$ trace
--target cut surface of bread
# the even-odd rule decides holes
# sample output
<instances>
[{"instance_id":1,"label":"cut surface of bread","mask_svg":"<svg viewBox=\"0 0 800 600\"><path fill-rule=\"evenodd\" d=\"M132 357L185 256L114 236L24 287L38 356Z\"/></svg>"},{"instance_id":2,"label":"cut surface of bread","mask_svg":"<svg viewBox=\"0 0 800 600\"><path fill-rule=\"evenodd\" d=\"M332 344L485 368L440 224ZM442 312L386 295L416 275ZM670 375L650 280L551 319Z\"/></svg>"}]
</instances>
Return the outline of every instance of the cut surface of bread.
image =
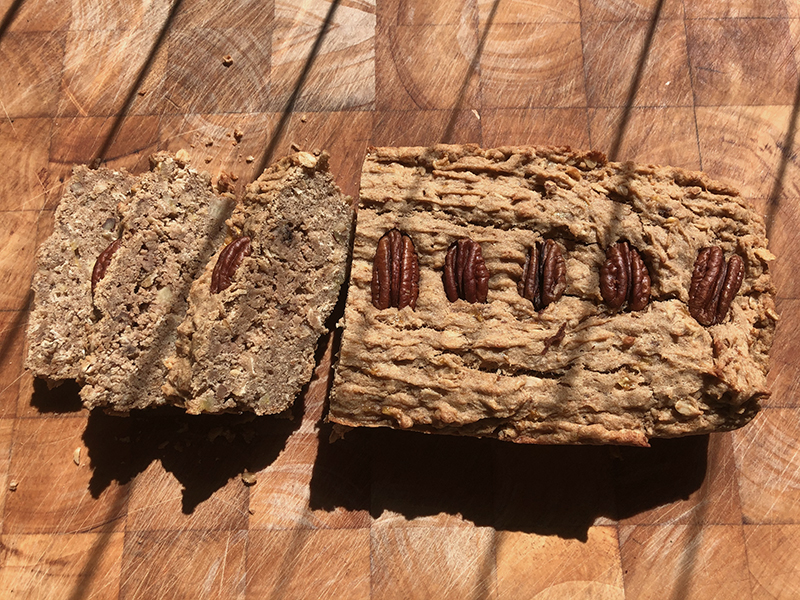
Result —
<instances>
[{"instance_id":1,"label":"cut surface of bread","mask_svg":"<svg viewBox=\"0 0 800 600\"><path fill-rule=\"evenodd\" d=\"M28 326L28 352L25 365L35 376L44 379L51 384L79 377L80 363L86 357L89 329L92 324L92 274L97 258L118 235L119 223L118 204L123 202L136 178L124 171L116 171L104 168L92 170L85 166L75 166L54 215L54 231L37 251L37 268L32 284L34 298Z\"/></svg>"},{"instance_id":2,"label":"cut surface of bread","mask_svg":"<svg viewBox=\"0 0 800 600\"><path fill-rule=\"evenodd\" d=\"M164 391L192 413L250 410L258 414L278 413L290 406L303 386L310 381L315 363L315 350L345 279L353 219L350 199L343 196L328 171L328 156L300 152L276 162L248 187L246 196L229 220L230 242L211 259L204 272L191 287L188 312L179 329L175 355L168 360L169 371Z\"/></svg>"},{"instance_id":3,"label":"cut surface of bread","mask_svg":"<svg viewBox=\"0 0 800 600\"><path fill-rule=\"evenodd\" d=\"M234 206L233 198L215 193L208 175L197 172L167 153L159 153L151 157L151 171L140 178L119 208L121 219L121 236L118 248L109 259L105 275L97 282L94 293L94 321L90 327L87 357L82 361L78 381L82 384L81 397L87 409L99 406L121 413L167 402L160 388L166 377L165 359L174 353L176 330L185 315L189 288L225 238L225 222Z\"/></svg>"}]
</instances>

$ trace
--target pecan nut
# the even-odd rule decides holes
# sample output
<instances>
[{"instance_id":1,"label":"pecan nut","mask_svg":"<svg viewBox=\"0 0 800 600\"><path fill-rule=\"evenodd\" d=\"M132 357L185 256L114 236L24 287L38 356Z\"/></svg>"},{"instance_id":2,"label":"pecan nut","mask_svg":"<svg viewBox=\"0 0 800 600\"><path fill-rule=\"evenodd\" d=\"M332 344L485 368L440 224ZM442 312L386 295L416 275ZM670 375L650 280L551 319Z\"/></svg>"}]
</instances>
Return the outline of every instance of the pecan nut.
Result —
<instances>
[{"instance_id":1,"label":"pecan nut","mask_svg":"<svg viewBox=\"0 0 800 600\"><path fill-rule=\"evenodd\" d=\"M454 302L460 298L471 303L483 303L487 302L489 273L484 261L480 244L468 238L464 238L451 245L446 255L443 277L444 288L449 301Z\"/></svg>"},{"instance_id":2,"label":"pecan nut","mask_svg":"<svg viewBox=\"0 0 800 600\"><path fill-rule=\"evenodd\" d=\"M99 255L93 268L91 279L91 290L93 296L94 294L96 285L104 278L108 267L114 254L119 248L121 244L121 237L115 240L108 246Z\"/></svg>"},{"instance_id":3,"label":"pecan nut","mask_svg":"<svg viewBox=\"0 0 800 600\"><path fill-rule=\"evenodd\" d=\"M246 236L235 239L223 249L212 272L210 293L215 294L227 288L231 285L233 275L242 263L245 257L251 255L250 238Z\"/></svg>"},{"instance_id":4,"label":"pecan nut","mask_svg":"<svg viewBox=\"0 0 800 600\"><path fill-rule=\"evenodd\" d=\"M606 252L606 260L603 264L600 271L600 281L601 295L608 306L614 310L620 310L627 301L629 310L635 311L642 310L649 303L651 287L649 272L638 251L627 242L620 242L608 248Z\"/></svg>"},{"instance_id":5,"label":"pecan nut","mask_svg":"<svg viewBox=\"0 0 800 600\"><path fill-rule=\"evenodd\" d=\"M702 249L696 260L691 280L688 305L690 313L701 325L708 326L721 323L725 318L730 308L731 304L741 285L744 273L744 263L741 257L735 254L731 256L726 266L723 249L715 246Z\"/></svg>"},{"instance_id":6,"label":"pecan nut","mask_svg":"<svg viewBox=\"0 0 800 600\"><path fill-rule=\"evenodd\" d=\"M409 236L395 228L384 234L379 240L373 265L373 272L371 288L372 298L372 303L377 309L381 310L392 307L401 309L407 306L415 309L419 291L419 266L418 259L413 242Z\"/></svg>"},{"instance_id":7,"label":"pecan nut","mask_svg":"<svg viewBox=\"0 0 800 600\"><path fill-rule=\"evenodd\" d=\"M529 249L522 278L518 283L518 291L521 296L531 301L537 311L541 311L562 296L566 288L566 267L561 248L555 241L549 239L543 242L537 242L535 246Z\"/></svg>"}]
</instances>

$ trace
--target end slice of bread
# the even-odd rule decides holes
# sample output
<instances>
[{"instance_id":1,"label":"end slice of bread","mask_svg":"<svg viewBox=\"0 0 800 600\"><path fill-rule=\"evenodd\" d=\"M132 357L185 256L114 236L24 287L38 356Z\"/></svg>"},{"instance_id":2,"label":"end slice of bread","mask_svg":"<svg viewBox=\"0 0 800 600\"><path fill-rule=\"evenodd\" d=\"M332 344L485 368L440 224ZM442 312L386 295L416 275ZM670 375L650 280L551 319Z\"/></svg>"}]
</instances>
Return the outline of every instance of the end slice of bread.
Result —
<instances>
[{"instance_id":1,"label":"end slice of bread","mask_svg":"<svg viewBox=\"0 0 800 600\"><path fill-rule=\"evenodd\" d=\"M32 284L34 299L28 326L28 350L25 365L35 376L44 379L51 385L79 377L81 361L86 357L89 329L93 322L92 288L91 283L93 269L98 257L108 245L117 238L119 227L118 205L124 201L136 178L125 171L116 171L104 168L92 170L85 166L75 166L54 216L54 230L37 252L37 268Z\"/></svg>"}]
</instances>

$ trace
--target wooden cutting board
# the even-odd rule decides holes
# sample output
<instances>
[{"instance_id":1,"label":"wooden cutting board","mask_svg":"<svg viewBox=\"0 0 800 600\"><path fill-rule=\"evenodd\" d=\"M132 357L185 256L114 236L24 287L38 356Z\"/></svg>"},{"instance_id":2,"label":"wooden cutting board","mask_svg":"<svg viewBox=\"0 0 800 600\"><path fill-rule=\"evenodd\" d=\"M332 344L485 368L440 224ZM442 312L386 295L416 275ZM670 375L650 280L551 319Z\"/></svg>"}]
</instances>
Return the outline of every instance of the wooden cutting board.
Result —
<instances>
[{"instance_id":1,"label":"wooden cutting board","mask_svg":"<svg viewBox=\"0 0 800 600\"><path fill-rule=\"evenodd\" d=\"M796 138L800 100L797 71L800 4L781 0L441 0L234 1L165 0L2 0L0 28L0 374L0 597L7 598L800 598L800 285L794 277L800 267L800 196ZM390 431L354 431L333 445L323 418L335 335L322 339L323 358L292 419L236 417L188 417L167 409L121 418L81 410L75 385L49 390L24 372L22 366L35 248L51 231L54 209L72 164L93 162L143 172L153 151L187 149L199 169L236 175L239 189L292 147L329 150L336 179L348 194L357 194L360 164L367 146L442 142L563 144L606 151L611 157L700 169L739 187L767 217L781 320L771 360L772 394L755 422L738 432L654 443L652 448L536 447Z\"/></svg>"}]
</instances>

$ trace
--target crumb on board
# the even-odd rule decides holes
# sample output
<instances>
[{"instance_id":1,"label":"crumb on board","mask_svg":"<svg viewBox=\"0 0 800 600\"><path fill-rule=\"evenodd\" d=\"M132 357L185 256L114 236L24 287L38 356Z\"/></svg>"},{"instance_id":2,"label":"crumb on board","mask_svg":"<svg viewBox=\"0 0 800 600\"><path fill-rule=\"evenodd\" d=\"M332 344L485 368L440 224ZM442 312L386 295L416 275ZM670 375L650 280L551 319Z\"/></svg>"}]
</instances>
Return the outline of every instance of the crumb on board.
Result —
<instances>
[{"instance_id":1,"label":"crumb on board","mask_svg":"<svg viewBox=\"0 0 800 600\"><path fill-rule=\"evenodd\" d=\"M233 64L233 60L232 56L229 54L224 56L222 60L222 64L226 67L228 67L232 65Z\"/></svg>"}]
</instances>

